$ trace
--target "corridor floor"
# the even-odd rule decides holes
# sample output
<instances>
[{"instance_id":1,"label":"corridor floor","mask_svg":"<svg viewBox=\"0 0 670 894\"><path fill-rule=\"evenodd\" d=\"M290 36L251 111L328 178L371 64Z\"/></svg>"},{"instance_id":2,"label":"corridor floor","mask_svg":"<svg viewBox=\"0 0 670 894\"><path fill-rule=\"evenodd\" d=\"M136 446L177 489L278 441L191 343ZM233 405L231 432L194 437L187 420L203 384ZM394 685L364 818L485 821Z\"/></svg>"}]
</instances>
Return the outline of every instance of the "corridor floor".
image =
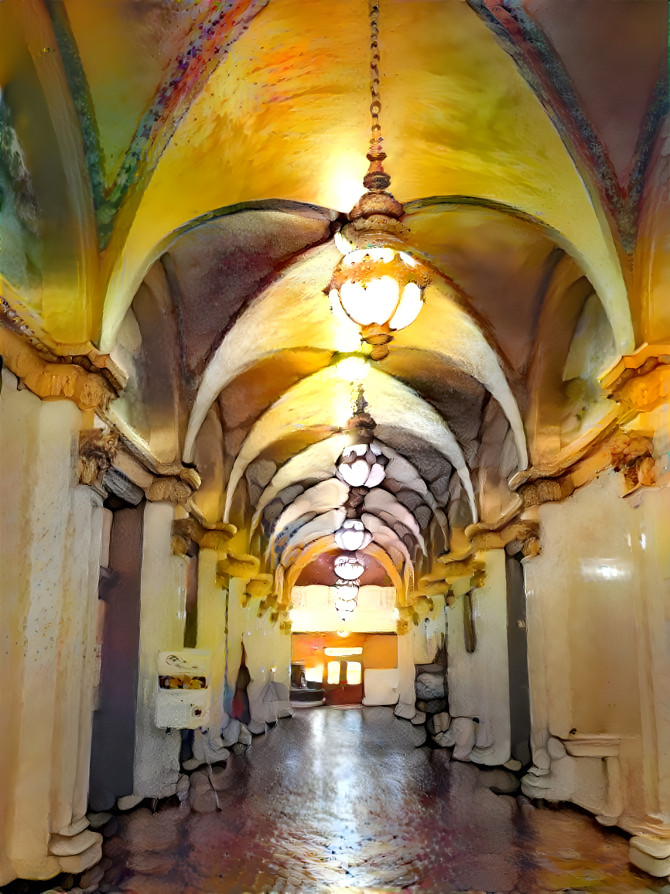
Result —
<instances>
[{"instance_id":1,"label":"corridor floor","mask_svg":"<svg viewBox=\"0 0 670 894\"><path fill-rule=\"evenodd\" d=\"M539 894L545 892L670 893L670 886L636 873L628 863L625 837L600 828L594 819L570 809L535 808L523 798L493 794L487 786L495 782L494 773L449 760L447 752L413 747L413 728L386 708L319 708L300 711L255 741L245 755L234 755L217 779L219 811L197 814L188 803L163 807L153 814L144 807L109 822L102 866L106 869L100 888L139 894L199 894L219 892L434 892L476 891Z\"/></svg>"}]
</instances>

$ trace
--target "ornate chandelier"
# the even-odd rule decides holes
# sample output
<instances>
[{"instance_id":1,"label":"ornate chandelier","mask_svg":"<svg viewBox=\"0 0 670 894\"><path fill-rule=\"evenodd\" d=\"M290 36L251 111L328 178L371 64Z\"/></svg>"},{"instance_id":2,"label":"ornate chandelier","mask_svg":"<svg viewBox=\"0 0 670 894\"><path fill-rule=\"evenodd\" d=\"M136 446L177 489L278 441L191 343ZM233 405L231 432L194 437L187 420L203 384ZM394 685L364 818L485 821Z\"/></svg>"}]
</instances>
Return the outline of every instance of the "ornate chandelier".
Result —
<instances>
[{"instance_id":1,"label":"ornate chandelier","mask_svg":"<svg viewBox=\"0 0 670 894\"><path fill-rule=\"evenodd\" d=\"M399 222L405 210L388 190L391 179L382 166L387 156L382 148L382 135L379 117L381 112L378 33L379 0L370 0L371 48L370 72L371 112L371 133L369 150L366 157L371 164L362 182L367 191L348 214L349 222L336 237L336 244L345 255L334 272L327 290L333 307L337 303L348 317L359 326L363 340L372 345L371 358L378 361L387 356L393 333L408 326L415 320L423 305L425 289L431 281L428 271L406 248L407 229Z\"/></svg>"},{"instance_id":2,"label":"ornate chandelier","mask_svg":"<svg viewBox=\"0 0 670 894\"><path fill-rule=\"evenodd\" d=\"M361 576L365 570L365 559L361 551L372 541L373 537L360 518L365 496L371 488L378 486L386 476L385 467L389 461L380 448L374 441L375 421L366 410L367 406L362 385L359 385L357 395L352 407L353 413L347 424L352 442L343 449L336 463L337 476L349 486L349 494L344 505L347 516L334 534L335 543L343 551L334 558L335 586L335 608L343 622L349 620L356 610Z\"/></svg>"}]
</instances>

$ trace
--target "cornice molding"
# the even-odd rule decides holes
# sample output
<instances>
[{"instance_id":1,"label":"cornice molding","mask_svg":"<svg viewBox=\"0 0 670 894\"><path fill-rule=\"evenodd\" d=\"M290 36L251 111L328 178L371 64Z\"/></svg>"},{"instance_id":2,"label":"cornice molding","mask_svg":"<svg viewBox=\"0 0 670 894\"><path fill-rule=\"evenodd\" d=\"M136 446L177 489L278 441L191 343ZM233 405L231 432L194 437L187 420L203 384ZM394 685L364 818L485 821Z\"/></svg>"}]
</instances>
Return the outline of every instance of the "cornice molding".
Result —
<instances>
[{"instance_id":1,"label":"cornice molding","mask_svg":"<svg viewBox=\"0 0 670 894\"><path fill-rule=\"evenodd\" d=\"M42 400L70 399L82 410L93 410L104 413L113 399L119 396L126 384L126 376L107 354L102 354L90 343L79 345L57 345L42 332L38 332L15 311L3 296L0 306L0 351L4 364L19 380L22 385Z\"/></svg>"},{"instance_id":2,"label":"cornice molding","mask_svg":"<svg viewBox=\"0 0 670 894\"><path fill-rule=\"evenodd\" d=\"M618 406L621 423L628 421L640 413L651 411L661 404L670 401L670 345L645 343L632 354L623 356L600 377L601 386L611 400L615 401Z\"/></svg>"},{"instance_id":3,"label":"cornice molding","mask_svg":"<svg viewBox=\"0 0 670 894\"><path fill-rule=\"evenodd\" d=\"M82 410L104 411L112 399L118 396L118 392L101 373L89 371L77 363L53 362L44 359L37 350L20 335L4 326L0 325L0 353L6 366L19 380L21 384L42 400L71 400Z\"/></svg>"}]
</instances>

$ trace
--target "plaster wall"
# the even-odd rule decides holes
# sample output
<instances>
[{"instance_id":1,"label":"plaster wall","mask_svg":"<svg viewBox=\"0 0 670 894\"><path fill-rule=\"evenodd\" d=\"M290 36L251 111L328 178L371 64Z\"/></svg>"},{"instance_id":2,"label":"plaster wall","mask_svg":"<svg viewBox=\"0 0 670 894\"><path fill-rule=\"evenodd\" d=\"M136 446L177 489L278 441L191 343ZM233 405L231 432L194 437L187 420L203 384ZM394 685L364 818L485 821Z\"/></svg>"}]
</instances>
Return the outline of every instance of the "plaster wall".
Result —
<instances>
[{"instance_id":1,"label":"plaster wall","mask_svg":"<svg viewBox=\"0 0 670 894\"><path fill-rule=\"evenodd\" d=\"M101 498L91 489L77 484L77 440L83 414L69 401L43 402L27 391L18 391L15 377L3 369L0 399L0 452L6 469L12 471L0 479L0 568L0 672L5 682L0 693L0 712L4 719L0 747L3 782L0 804L0 885L16 877L48 878L62 870L78 871L99 860L101 837L87 829L86 810L92 703L96 681L95 632L102 516Z\"/></svg>"},{"instance_id":2,"label":"plaster wall","mask_svg":"<svg viewBox=\"0 0 670 894\"><path fill-rule=\"evenodd\" d=\"M294 587L292 593L292 602L295 607L291 609L290 615L294 632L319 632L342 629L353 633L374 632L395 632L398 618L394 612L395 600L395 588L366 585L360 588L357 608L350 619L343 623L335 610L332 595L332 588L321 585L310 585L302 587Z\"/></svg>"},{"instance_id":3,"label":"plaster wall","mask_svg":"<svg viewBox=\"0 0 670 894\"><path fill-rule=\"evenodd\" d=\"M431 664L435 659L440 648L443 644L446 631L446 614L444 596L432 596L433 608L429 615L420 621L418 625L411 625L410 629L414 661L415 664Z\"/></svg>"},{"instance_id":4,"label":"plaster wall","mask_svg":"<svg viewBox=\"0 0 670 894\"><path fill-rule=\"evenodd\" d=\"M246 663L251 679L247 691L252 719L260 721L265 719L265 711L259 700L261 689L273 679L289 688L291 653L291 637L289 632L281 632L278 621L273 623L270 618L270 609L259 617L259 600L244 598L246 581L231 577L229 589L228 626L228 648L226 698L226 711L230 709L241 659L243 642L246 654Z\"/></svg>"},{"instance_id":5,"label":"plaster wall","mask_svg":"<svg viewBox=\"0 0 670 894\"><path fill-rule=\"evenodd\" d=\"M528 654L534 767L523 781L526 792L555 800L569 799L596 813L604 823L617 823L630 831L639 831L643 820L665 830L670 820L670 708L670 651L667 646L670 563L670 492L665 488L641 490L623 499L621 479L608 471L563 502L540 507L542 554L525 562L528 623Z\"/></svg>"}]
</instances>

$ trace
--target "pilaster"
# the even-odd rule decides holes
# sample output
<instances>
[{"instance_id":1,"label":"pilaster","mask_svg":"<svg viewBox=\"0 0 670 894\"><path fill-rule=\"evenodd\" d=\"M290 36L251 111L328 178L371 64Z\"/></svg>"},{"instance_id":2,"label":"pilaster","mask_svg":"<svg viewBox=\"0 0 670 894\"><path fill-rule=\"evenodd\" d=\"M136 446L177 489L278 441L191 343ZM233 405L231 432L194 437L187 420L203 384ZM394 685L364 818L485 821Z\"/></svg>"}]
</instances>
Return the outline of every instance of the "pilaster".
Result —
<instances>
[{"instance_id":1,"label":"pilaster","mask_svg":"<svg viewBox=\"0 0 670 894\"><path fill-rule=\"evenodd\" d=\"M505 555L504 549L495 549L476 555L483 568L478 581L481 585L473 587L448 609L448 622L447 647L448 651L447 676L449 695L449 712L455 718L477 718L477 734L469 759L475 762L488 765L501 765L509 759L511 744L507 634L507 601Z\"/></svg>"},{"instance_id":2,"label":"pilaster","mask_svg":"<svg viewBox=\"0 0 670 894\"><path fill-rule=\"evenodd\" d=\"M160 730L155 724L156 697L158 689L157 655L160 650L182 649L185 614L185 570L180 559L172 553L171 542L174 507L170 502L156 502L145 505L141 580L140 643L133 794L138 797L165 798L175 793L179 772L179 756L181 741L179 730Z\"/></svg>"},{"instance_id":3,"label":"pilaster","mask_svg":"<svg viewBox=\"0 0 670 894\"><path fill-rule=\"evenodd\" d=\"M219 560L219 554L216 549L201 546L198 556L198 604L197 627L197 648L211 652L211 680L210 727L216 731L220 730L226 719L224 708L224 694L227 648L226 637L228 621L228 607L229 595L227 582L217 577L217 564Z\"/></svg>"}]
</instances>

